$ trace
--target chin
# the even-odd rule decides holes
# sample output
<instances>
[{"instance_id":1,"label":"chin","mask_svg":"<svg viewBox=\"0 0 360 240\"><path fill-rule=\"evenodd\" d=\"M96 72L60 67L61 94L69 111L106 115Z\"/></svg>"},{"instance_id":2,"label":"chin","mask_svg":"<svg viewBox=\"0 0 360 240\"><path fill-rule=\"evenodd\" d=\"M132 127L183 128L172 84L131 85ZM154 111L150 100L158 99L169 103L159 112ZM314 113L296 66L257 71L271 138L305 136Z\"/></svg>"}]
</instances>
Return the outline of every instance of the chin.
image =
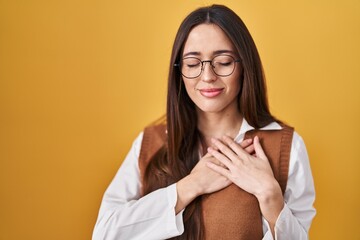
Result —
<instances>
[{"instance_id":1,"label":"chin","mask_svg":"<svg viewBox=\"0 0 360 240\"><path fill-rule=\"evenodd\" d=\"M221 112L225 109L224 108L217 106L197 106L198 111L200 111L206 113L214 113Z\"/></svg>"}]
</instances>

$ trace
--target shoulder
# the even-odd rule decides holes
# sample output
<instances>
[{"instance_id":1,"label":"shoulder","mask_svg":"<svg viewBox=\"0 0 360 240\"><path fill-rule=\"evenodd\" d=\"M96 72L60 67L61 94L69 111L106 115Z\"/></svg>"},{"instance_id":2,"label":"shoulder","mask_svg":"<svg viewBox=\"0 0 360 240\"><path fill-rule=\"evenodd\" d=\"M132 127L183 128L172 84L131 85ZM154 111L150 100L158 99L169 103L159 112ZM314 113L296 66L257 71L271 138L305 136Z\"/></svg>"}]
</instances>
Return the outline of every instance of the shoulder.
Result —
<instances>
[{"instance_id":1,"label":"shoulder","mask_svg":"<svg viewBox=\"0 0 360 240\"><path fill-rule=\"evenodd\" d=\"M306 149L304 141L300 134L291 126L283 123L278 123L281 128L281 130L286 134L284 135L289 135L289 140L291 140L291 155L306 151Z\"/></svg>"},{"instance_id":2,"label":"shoulder","mask_svg":"<svg viewBox=\"0 0 360 240\"><path fill-rule=\"evenodd\" d=\"M143 139L144 133L144 131L141 131L138 135L133 142L132 147L132 148L134 151L137 157L140 155L140 151Z\"/></svg>"},{"instance_id":3,"label":"shoulder","mask_svg":"<svg viewBox=\"0 0 360 240\"><path fill-rule=\"evenodd\" d=\"M160 143L164 143L166 139L167 134L166 131L166 125L162 124L158 124L160 125L153 125L145 127L137 136L133 142L132 145L132 150L136 157L140 156L141 149L145 146L143 145L148 146L148 145L152 146L156 141L157 143L156 145Z\"/></svg>"},{"instance_id":4,"label":"shoulder","mask_svg":"<svg viewBox=\"0 0 360 240\"><path fill-rule=\"evenodd\" d=\"M295 173L300 173L299 177L300 176L311 174L310 166L310 162L306 146L302 137L296 132L294 132L291 148L290 157L290 161L289 176L296 175L298 175Z\"/></svg>"},{"instance_id":5,"label":"shoulder","mask_svg":"<svg viewBox=\"0 0 360 240\"><path fill-rule=\"evenodd\" d=\"M144 132L147 135L166 135L167 131L166 128L166 124L155 124L157 125L152 125L145 127Z\"/></svg>"},{"instance_id":6,"label":"shoulder","mask_svg":"<svg viewBox=\"0 0 360 240\"><path fill-rule=\"evenodd\" d=\"M306 147L303 139L301 135L296 131L294 131L292 141L292 147L291 147L293 151L306 151Z\"/></svg>"},{"instance_id":7,"label":"shoulder","mask_svg":"<svg viewBox=\"0 0 360 240\"><path fill-rule=\"evenodd\" d=\"M165 144L166 146L167 138L166 125L162 124L158 124L160 125L153 125L145 128L143 134L141 145L140 147L139 158L140 165L144 163L146 165L160 149L162 149Z\"/></svg>"},{"instance_id":8,"label":"shoulder","mask_svg":"<svg viewBox=\"0 0 360 240\"><path fill-rule=\"evenodd\" d=\"M144 129L143 136L142 145L144 146L148 146L152 147L155 145L161 145L165 143L167 139L167 134L166 125L164 124L160 124L156 125L153 125L149 126Z\"/></svg>"}]
</instances>

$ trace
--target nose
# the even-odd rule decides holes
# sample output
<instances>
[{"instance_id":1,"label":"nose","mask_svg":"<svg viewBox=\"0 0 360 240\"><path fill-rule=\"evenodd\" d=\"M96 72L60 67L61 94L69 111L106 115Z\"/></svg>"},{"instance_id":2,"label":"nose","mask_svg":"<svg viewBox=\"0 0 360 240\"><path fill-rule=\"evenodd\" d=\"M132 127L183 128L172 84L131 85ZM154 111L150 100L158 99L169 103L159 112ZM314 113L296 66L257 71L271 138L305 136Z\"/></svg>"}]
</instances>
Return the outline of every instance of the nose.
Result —
<instances>
[{"instance_id":1,"label":"nose","mask_svg":"<svg viewBox=\"0 0 360 240\"><path fill-rule=\"evenodd\" d=\"M201 76L201 80L205 82L211 82L216 81L217 77L217 76L214 72L212 68L214 68L213 67L210 61L205 61L204 60L202 68L203 67L202 71L203 71ZM207 66L208 64L208 68Z\"/></svg>"}]
</instances>

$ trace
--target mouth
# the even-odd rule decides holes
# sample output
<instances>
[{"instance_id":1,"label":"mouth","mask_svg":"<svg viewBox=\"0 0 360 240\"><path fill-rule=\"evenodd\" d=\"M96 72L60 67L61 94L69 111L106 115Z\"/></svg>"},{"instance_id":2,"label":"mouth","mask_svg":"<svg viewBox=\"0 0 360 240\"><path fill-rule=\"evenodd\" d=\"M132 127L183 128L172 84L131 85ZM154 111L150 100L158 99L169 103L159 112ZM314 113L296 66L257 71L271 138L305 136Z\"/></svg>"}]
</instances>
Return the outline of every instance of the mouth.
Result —
<instances>
[{"instance_id":1,"label":"mouth","mask_svg":"<svg viewBox=\"0 0 360 240\"><path fill-rule=\"evenodd\" d=\"M208 88L206 89L199 89L201 95L208 98L212 98L217 96L221 94L223 92L224 88Z\"/></svg>"}]
</instances>

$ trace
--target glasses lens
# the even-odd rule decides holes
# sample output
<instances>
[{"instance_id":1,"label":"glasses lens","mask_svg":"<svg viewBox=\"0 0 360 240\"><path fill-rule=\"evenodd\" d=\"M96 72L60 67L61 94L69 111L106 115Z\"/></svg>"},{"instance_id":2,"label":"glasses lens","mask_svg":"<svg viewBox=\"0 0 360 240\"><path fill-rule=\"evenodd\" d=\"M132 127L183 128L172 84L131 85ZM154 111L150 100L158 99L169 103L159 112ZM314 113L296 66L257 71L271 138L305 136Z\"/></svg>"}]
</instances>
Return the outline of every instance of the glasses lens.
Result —
<instances>
[{"instance_id":1,"label":"glasses lens","mask_svg":"<svg viewBox=\"0 0 360 240\"><path fill-rule=\"evenodd\" d=\"M232 74L234 70L235 66L235 61L233 57L228 55L218 55L220 56L216 56L212 61L213 69L216 74L220 76L227 76Z\"/></svg>"},{"instance_id":2,"label":"glasses lens","mask_svg":"<svg viewBox=\"0 0 360 240\"><path fill-rule=\"evenodd\" d=\"M189 78L193 78L198 77L201 73L201 71L202 65L200 60L196 58L190 57L189 58L185 58L182 60L181 67L181 72L185 77Z\"/></svg>"}]
</instances>

